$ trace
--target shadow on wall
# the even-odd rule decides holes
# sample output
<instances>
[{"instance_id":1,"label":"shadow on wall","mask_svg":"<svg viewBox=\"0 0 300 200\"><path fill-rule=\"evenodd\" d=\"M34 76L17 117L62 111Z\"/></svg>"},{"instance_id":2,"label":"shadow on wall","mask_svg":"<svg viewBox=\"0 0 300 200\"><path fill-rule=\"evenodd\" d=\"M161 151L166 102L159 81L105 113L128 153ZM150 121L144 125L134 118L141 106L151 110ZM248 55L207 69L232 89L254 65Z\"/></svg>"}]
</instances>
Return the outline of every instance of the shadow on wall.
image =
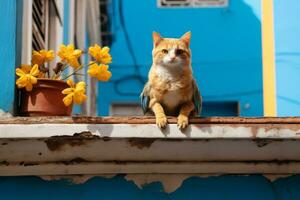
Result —
<instances>
[{"instance_id":1,"label":"shadow on wall","mask_svg":"<svg viewBox=\"0 0 300 200\"><path fill-rule=\"evenodd\" d=\"M145 80L152 62L151 52L153 47L151 34L153 30L160 32L163 37L179 37L185 32L191 30L192 34L191 48L193 55L192 61L194 73L205 101L237 101L241 104L240 112L241 116L259 116L263 115L262 98L262 62L260 8L260 0L230 1L229 7L225 8L157 8L157 1L147 1L142 3L137 0L114 0L110 5L110 14L112 30L114 37L111 48L113 59L111 66L113 77L112 82L100 84L98 104L100 115L109 115L109 105L114 102L140 102L138 97L143 85L138 77ZM130 54L124 28L125 27L134 55ZM133 55L136 59L136 66L133 61ZM130 78L131 74L136 76Z\"/></svg>"}]
</instances>

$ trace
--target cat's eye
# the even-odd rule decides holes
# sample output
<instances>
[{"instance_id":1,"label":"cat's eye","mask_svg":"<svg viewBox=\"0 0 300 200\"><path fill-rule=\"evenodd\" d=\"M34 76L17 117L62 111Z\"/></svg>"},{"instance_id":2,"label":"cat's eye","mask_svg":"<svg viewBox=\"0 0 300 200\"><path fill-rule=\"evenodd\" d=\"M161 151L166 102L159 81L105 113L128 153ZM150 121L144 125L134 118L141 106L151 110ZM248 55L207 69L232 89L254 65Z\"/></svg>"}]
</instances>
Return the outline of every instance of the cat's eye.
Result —
<instances>
[{"instance_id":1,"label":"cat's eye","mask_svg":"<svg viewBox=\"0 0 300 200\"><path fill-rule=\"evenodd\" d=\"M167 54L168 52L168 50L166 49L162 49L162 53Z\"/></svg>"},{"instance_id":2,"label":"cat's eye","mask_svg":"<svg viewBox=\"0 0 300 200\"><path fill-rule=\"evenodd\" d=\"M184 53L184 50L180 49L177 49L175 52L176 55L180 55Z\"/></svg>"}]
</instances>

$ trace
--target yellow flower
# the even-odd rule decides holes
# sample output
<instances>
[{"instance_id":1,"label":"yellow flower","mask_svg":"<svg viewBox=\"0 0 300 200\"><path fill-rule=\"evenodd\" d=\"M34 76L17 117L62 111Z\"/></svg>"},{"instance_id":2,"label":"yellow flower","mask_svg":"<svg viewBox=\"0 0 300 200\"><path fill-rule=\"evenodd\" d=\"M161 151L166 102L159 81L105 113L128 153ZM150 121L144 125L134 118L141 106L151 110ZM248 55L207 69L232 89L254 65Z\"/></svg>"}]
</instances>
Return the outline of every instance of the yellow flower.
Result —
<instances>
[{"instance_id":1,"label":"yellow flower","mask_svg":"<svg viewBox=\"0 0 300 200\"><path fill-rule=\"evenodd\" d=\"M110 71L108 71L109 66L107 65L101 64L99 65L95 63L93 64L91 64L90 67L87 72L88 72L88 73L91 77L95 77L100 81L107 81L111 78L112 74Z\"/></svg>"},{"instance_id":2,"label":"yellow flower","mask_svg":"<svg viewBox=\"0 0 300 200\"><path fill-rule=\"evenodd\" d=\"M25 72L26 74L30 73L30 71L32 67L30 65L22 64L21 66L21 70ZM35 77L40 78L45 78L45 73L44 73L41 71L39 71L38 75Z\"/></svg>"},{"instance_id":3,"label":"yellow flower","mask_svg":"<svg viewBox=\"0 0 300 200\"><path fill-rule=\"evenodd\" d=\"M16 70L16 74L21 78L17 79L16 84L18 88L24 88L25 86L26 91L31 91L33 87L34 86L32 85L37 83L37 78L36 78L39 74L39 72L38 65L36 64L32 67L28 65L21 65L21 68L17 68Z\"/></svg>"},{"instance_id":4,"label":"yellow flower","mask_svg":"<svg viewBox=\"0 0 300 200\"><path fill-rule=\"evenodd\" d=\"M59 51L58 50L58 55L62 60L63 61L67 62L70 66L76 68L80 67L80 65L78 59L82 54L82 51L78 49L75 49L73 44L70 44L66 46L65 45L61 45Z\"/></svg>"},{"instance_id":5,"label":"yellow flower","mask_svg":"<svg viewBox=\"0 0 300 200\"><path fill-rule=\"evenodd\" d=\"M72 102L77 103L75 104L80 104L85 101L87 97L85 94L85 86L86 86L84 82L78 82L76 85L70 78L67 82L67 83L70 87L71 88L64 89L61 93L66 95L63 99L65 106L68 106L72 104Z\"/></svg>"},{"instance_id":6,"label":"yellow flower","mask_svg":"<svg viewBox=\"0 0 300 200\"><path fill-rule=\"evenodd\" d=\"M97 62L104 64L108 64L112 62L112 58L110 54L109 55L110 48L106 46L102 48L99 45L95 44L94 46L90 47L89 48L89 53L92 57L96 59Z\"/></svg>"},{"instance_id":7,"label":"yellow flower","mask_svg":"<svg viewBox=\"0 0 300 200\"><path fill-rule=\"evenodd\" d=\"M31 72L29 71L33 68L31 67L33 66L25 64L21 64L21 69L23 72L27 74Z\"/></svg>"},{"instance_id":8,"label":"yellow flower","mask_svg":"<svg viewBox=\"0 0 300 200\"><path fill-rule=\"evenodd\" d=\"M32 58L32 65L38 64L40 66L46 62L51 61L54 59L54 51L50 50L51 51L41 50L39 51L33 51Z\"/></svg>"}]
</instances>

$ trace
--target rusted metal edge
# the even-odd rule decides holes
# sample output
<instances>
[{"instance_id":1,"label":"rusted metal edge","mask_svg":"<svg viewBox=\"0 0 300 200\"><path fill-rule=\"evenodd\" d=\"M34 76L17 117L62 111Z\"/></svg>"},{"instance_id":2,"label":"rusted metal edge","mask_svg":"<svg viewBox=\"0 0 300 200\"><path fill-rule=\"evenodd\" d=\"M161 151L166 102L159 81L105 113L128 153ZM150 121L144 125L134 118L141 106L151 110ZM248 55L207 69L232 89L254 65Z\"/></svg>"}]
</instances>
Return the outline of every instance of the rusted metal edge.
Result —
<instances>
[{"instance_id":1,"label":"rusted metal edge","mask_svg":"<svg viewBox=\"0 0 300 200\"><path fill-rule=\"evenodd\" d=\"M155 124L155 118L152 116L147 116L125 117L89 117L83 116L81 117L22 117L4 118L0 118L0 124L53 124L75 124L73 123L82 124ZM300 124L300 117L255 117L251 118L247 117L213 117L205 118L197 117L190 119L190 124ZM168 117L168 124L176 124L177 122L176 117Z\"/></svg>"},{"instance_id":2,"label":"rusted metal edge","mask_svg":"<svg viewBox=\"0 0 300 200\"><path fill-rule=\"evenodd\" d=\"M73 164L57 163L40 163L28 165L0 165L0 176L13 176L36 175L79 175L91 174L95 175L100 174L113 174L117 173L134 174L154 174L158 173L169 174L296 174L300 173L300 162L288 162L284 163L270 162L179 162L149 163L145 162L135 163L126 162L122 163L108 162L89 162L87 163L77 163Z\"/></svg>"}]
</instances>

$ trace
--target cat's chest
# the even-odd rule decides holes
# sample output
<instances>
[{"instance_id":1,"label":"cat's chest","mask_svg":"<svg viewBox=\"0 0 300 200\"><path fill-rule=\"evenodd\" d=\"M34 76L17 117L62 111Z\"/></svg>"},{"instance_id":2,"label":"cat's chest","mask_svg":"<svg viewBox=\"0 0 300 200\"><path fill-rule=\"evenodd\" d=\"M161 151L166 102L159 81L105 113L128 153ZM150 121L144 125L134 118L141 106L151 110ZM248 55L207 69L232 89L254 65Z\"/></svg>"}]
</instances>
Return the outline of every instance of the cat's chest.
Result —
<instances>
[{"instance_id":1,"label":"cat's chest","mask_svg":"<svg viewBox=\"0 0 300 200\"><path fill-rule=\"evenodd\" d=\"M181 93L180 90L175 90L171 91L167 91L163 96L162 100L164 105L165 105L169 108L175 108L181 103L183 98Z\"/></svg>"}]
</instances>

